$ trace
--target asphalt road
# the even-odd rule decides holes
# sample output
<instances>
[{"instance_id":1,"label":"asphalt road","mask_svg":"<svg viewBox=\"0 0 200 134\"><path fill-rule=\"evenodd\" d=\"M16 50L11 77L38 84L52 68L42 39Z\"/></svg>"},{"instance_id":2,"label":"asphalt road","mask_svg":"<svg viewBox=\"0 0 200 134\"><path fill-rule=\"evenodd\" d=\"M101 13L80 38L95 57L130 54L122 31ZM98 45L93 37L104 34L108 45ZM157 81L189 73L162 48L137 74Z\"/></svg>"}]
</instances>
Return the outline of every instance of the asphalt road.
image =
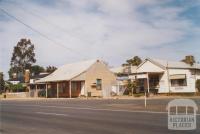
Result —
<instances>
[{"instance_id":1,"label":"asphalt road","mask_svg":"<svg viewBox=\"0 0 200 134\"><path fill-rule=\"evenodd\" d=\"M170 99L162 99L148 100L148 107L146 110L143 105L143 100L95 100L65 99L58 99L53 100L17 100L1 101L1 124L0 133L5 134L148 134L167 134L171 133L176 134L192 133L190 134L200 133L200 115L198 112L197 119L197 129L192 131L178 131L168 130L167 125L167 114L165 108ZM199 107L200 99L195 100Z\"/></svg>"}]
</instances>

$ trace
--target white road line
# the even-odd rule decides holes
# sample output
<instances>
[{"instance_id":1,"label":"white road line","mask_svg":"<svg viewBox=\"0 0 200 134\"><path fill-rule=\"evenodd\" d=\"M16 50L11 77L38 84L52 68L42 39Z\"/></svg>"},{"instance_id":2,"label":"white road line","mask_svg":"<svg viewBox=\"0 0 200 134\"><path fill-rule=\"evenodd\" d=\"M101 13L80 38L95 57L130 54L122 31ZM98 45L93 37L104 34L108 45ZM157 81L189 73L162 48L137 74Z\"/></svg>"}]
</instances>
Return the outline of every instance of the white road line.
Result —
<instances>
[{"instance_id":1,"label":"white road line","mask_svg":"<svg viewBox=\"0 0 200 134\"><path fill-rule=\"evenodd\" d=\"M50 108L56 108L65 109L69 109L84 110L99 111L107 111L118 112L122 112L137 113L141 113L156 114L167 114L168 112L151 111L147 111L133 110L126 110L110 109L104 109L94 108L90 108L74 107L58 106L53 106L37 105L17 105L9 104L10 105L17 106L32 107L40 107L45 108L43 107ZM200 116L200 114L195 114L198 116ZM3 105L7 105L8 104L3 104Z\"/></svg>"},{"instance_id":2,"label":"white road line","mask_svg":"<svg viewBox=\"0 0 200 134\"><path fill-rule=\"evenodd\" d=\"M37 114L48 115L63 116L68 116L70 115L64 114L52 113L40 112L36 112Z\"/></svg>"}]
</instances>

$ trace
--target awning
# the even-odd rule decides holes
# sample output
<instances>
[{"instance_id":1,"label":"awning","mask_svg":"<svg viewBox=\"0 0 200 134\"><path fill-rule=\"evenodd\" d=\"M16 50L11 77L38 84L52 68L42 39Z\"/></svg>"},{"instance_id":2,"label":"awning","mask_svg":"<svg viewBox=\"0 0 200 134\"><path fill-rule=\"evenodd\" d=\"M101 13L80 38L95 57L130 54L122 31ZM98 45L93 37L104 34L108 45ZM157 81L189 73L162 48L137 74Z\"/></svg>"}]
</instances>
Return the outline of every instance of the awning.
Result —
<instances>
[{"instance_id":1,"label":"awning","mask_svg":"<svg viewBox=\"0 0 200 134\"><path fill-rule=\"evenodd\" d=\"M148 74L137 74L137 79L141 79L148 78Z\"/></svg>"},{"instance_id":2,"label":"awning","mask_svg":"<svg viewBox=\"0 0 200 134\"><path fill-rule=\"evenodd\" d=\"M127 76L123 76L121 77L117 77L117 80L122 80L120 81L124 80L128 80L130 78Z\"/></svg>"},{"instance_id":3,"label":"awning","mask_svg":"<svg viewBox=\"0 0 200 134\"><path fill-rule=\"evenodd\" d=\"M186 79L186 74L177 74L175 75L170 75L170 79Z\"/></svg>"}]
</instances>

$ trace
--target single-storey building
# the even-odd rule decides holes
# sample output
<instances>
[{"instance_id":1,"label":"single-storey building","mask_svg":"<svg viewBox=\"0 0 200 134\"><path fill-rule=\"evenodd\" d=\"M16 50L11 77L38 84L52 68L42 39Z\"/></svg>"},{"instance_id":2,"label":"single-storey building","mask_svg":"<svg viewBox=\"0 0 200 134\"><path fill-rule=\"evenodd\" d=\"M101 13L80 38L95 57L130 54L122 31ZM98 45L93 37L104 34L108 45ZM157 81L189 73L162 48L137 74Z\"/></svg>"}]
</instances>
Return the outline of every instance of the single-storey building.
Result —
<instances>
[{"instance_id":1,"label":"single-storey building","mask_svg":"<svg viewBox=\"0 0 200 134\"><path fill-rule=\"evenodd\" d=\"M30 79L28 84L29 92L29 96L31 97L35 97L42 96L41 92L42 94L42 92L44 93L46 88L46 84L44 83L39 83L39 84L35 82L49 75L50 74L46 72L42 72L42 73L30 76ZM44 97L44 94L43 95Z\"/></svg>"},{"instance_id":2,"label":"single-storey building","mask_svg":"<svg viewBox=\"0 0 200 134\"><path fill-rule=\"evenodd\" d=\"M46 97L68 97L91 96L96 96L101 97L110 96L112 85L114 85L116 81L116 79L115 75L111 72L107 65L107 64L102 61L98 60L87 60L89 61L85 61L68 64L62 66L57 69L56 71L49 75L36 81L36 85L45 84L45 89ZM35 90L39 90L37 85Z\"/></svg>"},{"instance_id":3,"label":"single-storey building","mask_svg":"<svg viewBox=\"0 0 200 134\"><path fill-rule=\"evenodd\" d=\"M147 58L146 60L137 67L136 72L129 75L129 78L133 80L137 79L139 84L139 88L138 86L140 92L143 92L144 90L149 92L157 90L158 93L193 93L197 91L195 86L196 80L200 79L200 65L195 63L194 65L187 64L183 62L178 62L162 60L154 59Z\"/></svg>"},{"instance_id":4,"label":"single-storey building","mask_svg":"<svg viewBox=\"0 0 200 134\"><path fill-rule=\"evenodd\" d=\"M112 89L113 93L115 93L117 95L123 95L126 89L126 86L129 80L131 80L130 77L132 74L136 74L136 72L137 66L121 66L119 67L115 67L110 69L115 75L117 79L116 86L115 85Z\"/></svg>"}]
</instances>

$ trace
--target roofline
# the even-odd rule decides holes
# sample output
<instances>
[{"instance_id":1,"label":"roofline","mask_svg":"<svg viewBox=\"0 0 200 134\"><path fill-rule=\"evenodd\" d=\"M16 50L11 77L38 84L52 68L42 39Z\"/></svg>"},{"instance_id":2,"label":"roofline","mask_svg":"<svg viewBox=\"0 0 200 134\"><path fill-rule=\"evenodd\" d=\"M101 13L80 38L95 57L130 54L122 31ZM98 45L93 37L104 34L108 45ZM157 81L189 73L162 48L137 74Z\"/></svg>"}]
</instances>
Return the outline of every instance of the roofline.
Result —
<instances>
[{"instance_id":1,"label":"roofline","mask_svg":"<svg viewBox=\"0 0 200 134\"><path fill-rule=\"evenodd\" d=\"M150 58L146 58L137 68L137 69L141 67L146 61L149 61L154 64L160 67L165 70L168 69L195 69L200 70L200 68L193 66L195 67L170 67L166 66L166 67L157 62ZM166 61L167 63L169 62L167 61Z\"/></svg>"},{"instance_id":2,"label":"roofline","mask_svg":"<svg viewBox=\"0 0 200 134\"><path fill-rule=\"evenodd\" d=\"M88 71L91 67L92 66L97 63L97 61L101 62L101 61L97 59L94 63L90 65L87 69L80 73L68 80L71 80L75 78Z\"/></svg>"},{"instance_id":3,"label":"roofline","mask_svg":"<svg viewBox=\"0 0 200 134\"><path fill-rule=\"evenodd\" d=\"M66 81L70 81L75 78L84 73L88 71L90 67L94 65L96 63L97 63L98 60L99 62L103 63L101 60L97 59L96 59L94 63L90 65L87 69L80 73L75 76L72 77L72 78L64 80L58 80L50 81L46 81L46 83L51 82L55 82ZM44 83L42 82L37 82L36 80L36 83ZM48 76L49 76L49 75L48 74ZM46 75L46 77L47 77L47 76ZM44 78L45 78L45 77L44 76Z\"/></svg>"},{"instance_id":4,"label":"roofline","mask_svg":"<svg viewBox=\"0 0 200 134\"><path fill-rule=\"evenodd\" d=\"M149 58L146 58L136 69L136 70L142 66L145 62L149 61L154 64L165 70L166 70L167 67L164 66L160 64Z\"/></svg>"}]
</instances>

